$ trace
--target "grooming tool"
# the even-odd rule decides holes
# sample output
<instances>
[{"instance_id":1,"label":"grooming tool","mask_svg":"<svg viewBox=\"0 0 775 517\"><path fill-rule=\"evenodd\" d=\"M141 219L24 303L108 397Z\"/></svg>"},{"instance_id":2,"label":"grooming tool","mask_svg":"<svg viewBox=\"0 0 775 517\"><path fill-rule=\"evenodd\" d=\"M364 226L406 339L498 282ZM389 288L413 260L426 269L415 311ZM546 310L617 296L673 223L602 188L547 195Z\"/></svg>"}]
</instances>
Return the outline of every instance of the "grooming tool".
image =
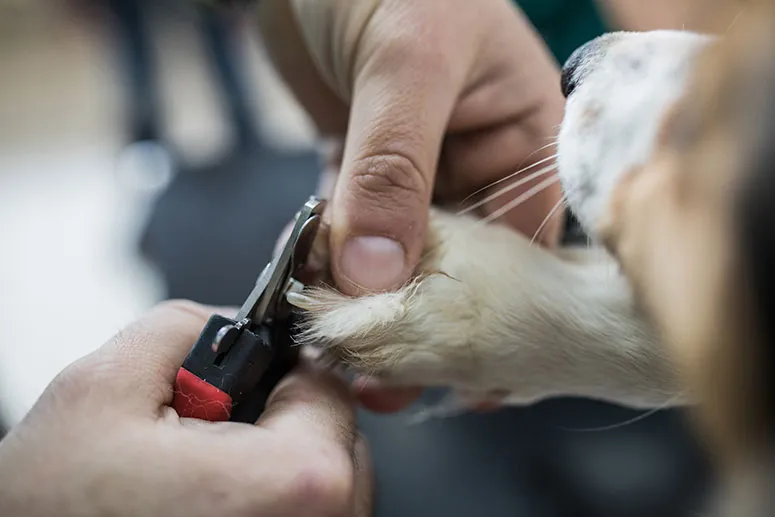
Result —
<instances>
[{"instance_id":1,"label":"grooming tool","mask_svg":"<svg viewBox=\"0 0 775 517\"><path fill-rule=\"evenodd\" d=\"M268 397L276 385L298 362L298 347L294 346L291 333L294 322L294 312L286 299L288 292L300 292L304 287L295 277L305 264L320 226L325 201L312 196L296 215L294 226L283 248L261 272L254 287L234 319L215 314L211 316L177 374L172 406L181 417L196 418L209 421L229 421L254 423L263 411Z\"/></svg>"}]
</instances>

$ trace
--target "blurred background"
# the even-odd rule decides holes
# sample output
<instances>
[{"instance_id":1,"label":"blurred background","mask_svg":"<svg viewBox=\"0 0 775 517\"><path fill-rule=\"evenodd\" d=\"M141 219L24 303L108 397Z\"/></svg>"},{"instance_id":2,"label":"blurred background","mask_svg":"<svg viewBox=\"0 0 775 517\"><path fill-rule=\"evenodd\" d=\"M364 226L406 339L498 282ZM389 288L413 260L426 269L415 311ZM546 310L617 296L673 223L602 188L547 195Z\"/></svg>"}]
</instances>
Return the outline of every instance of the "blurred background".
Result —
<instances>
[{"instance_id":1,"label":"blurred background","mask_svg":"<svg viewBox=\"0 0 775 517\"><path fill-rule=\"evenodd\" d=\"M69 363L94 349L158 300L178 296L212 304L240 304L268 259L278 233L315 187L319 166L311 125L267 63L249 16L240 6L216 11L185 0L0 0L0 334L0 428L12 426L26 413L52 378ZM560 400L489 415L470 415L409 425L405 416L359 415L373 449L378 479L377 517L450 516L676 516L696 515L709 482L702 454L697 450L680 413L663 411L648 415L590 401ZM656 5L682 2L611 0L606 11L597 11L589 1L579 0L563 11L557 1L520 2L561 61L580 44L609 28L645 29L688 25L679 8L665 17ZM438 395L429 392L425 404Z\"/></svg>"},{"instance_id":2,"label":"blurred background","mask_svg":"<svg viewBox=\"0 0 775 517\"><path fill-rule=\"evenodd\" d=\"M0 1L0 243L0 326L0 395L3 422L16 423L56 373L73 360L98 346L126 323L161 298L184 294L171 267L199 269L204 257L235 249L228 229L220 242L206 238L188 248L191 230L207 234L208 218L215 233L232 219L253 215L262 233L243 235L249 278L260 272L264 257L255 258L271 244L263 241L277 234L277 221L292 217L294 199L303 199L313 190L316 165L309 124L264 60L259 42L242 17L192 7L192 2L169 0ZM299 192L281 206L261 204L261 193L276 188L262 171L264 160L277 159L287 188ZM268 181L239 214L209 209L244 203L245 199L224 199L237 193L248 175ZM208 202L183 194L175 211L182 219L169 222L162 216L160 232L150 211L178 202L178 189L188 187L194 197L207 189L216 191ZM224 271L200 269L209 282L249 285L223 261ZM181 249L180 265L166 261L168 246ZM196 293L196 284L186 294L205 300L208 293ZM275 224L260 225L266 211ZM203 211L194 212L199 200Z\"/></svg>"}]
</instances>

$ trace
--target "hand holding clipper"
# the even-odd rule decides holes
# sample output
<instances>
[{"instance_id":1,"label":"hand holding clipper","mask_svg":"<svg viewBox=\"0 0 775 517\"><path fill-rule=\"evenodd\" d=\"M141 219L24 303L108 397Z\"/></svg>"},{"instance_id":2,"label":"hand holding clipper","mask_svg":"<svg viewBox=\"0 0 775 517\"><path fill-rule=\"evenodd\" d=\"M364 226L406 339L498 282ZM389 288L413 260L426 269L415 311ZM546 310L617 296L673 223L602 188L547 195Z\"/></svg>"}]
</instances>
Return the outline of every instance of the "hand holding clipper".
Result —
<instances>
[{"instance_id":1,"label":"hand holding clipper","mask_svg":"<svg viewBox=\"0 0 775 517\"><path fill-rule=\"evenodd\" d=\"M298 348L293 345L290 333L293 323L293 312L285 297L290 291L297 292L305 287L295 277L305 264L320 225L325 201L314 197L309 199L296 215L294 227L284 247L264 269L244 304L234 319L214 314L207 323L177 375L172 406L181 417L197 418L210 421L231 421L253 423L258 419L273 388L298 362Z\"/></svg>"}]
</instances>

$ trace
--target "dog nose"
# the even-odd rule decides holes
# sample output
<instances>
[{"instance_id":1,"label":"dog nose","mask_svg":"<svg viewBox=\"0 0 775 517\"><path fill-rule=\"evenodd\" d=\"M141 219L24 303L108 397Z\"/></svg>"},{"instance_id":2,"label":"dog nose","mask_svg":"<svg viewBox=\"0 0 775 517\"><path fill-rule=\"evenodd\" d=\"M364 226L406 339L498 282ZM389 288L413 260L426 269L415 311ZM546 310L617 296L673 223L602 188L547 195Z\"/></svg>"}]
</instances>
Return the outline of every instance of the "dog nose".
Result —
<instances>
[{"instance_id":1,"label":"dog nose","mask_svg":"<svg viewBox=\"0 0 775 517\"><path fill-rule=\"evenodd\" d=\"M562 69L561 80L561 89L564 97L568 98L576 88L580 82L581 77L580 70L582 64L585 56L595 41L593 40L576 49L566 61Z\"/></svg>"},{"instance_id":2,"label":"dog nose","mask_svg":"<svg viewBox=\"0 0 775 517\"><path fill-rule=\"evenodd\" d=\"M575 71L577 67L577 61L570 62L569 60L562 69L561 82L562 95L567 99L576 88Z\"/></svg>"},{"instance_id":3,"label":"dog nose","mask_svg":"<svg viewBox=\"0 0 775 517\"><path fill-rule=\"evenodd\" d=\"M606 33L590 41L577 48L566 61L563 67L561 77L561 87L563 95L567 98L582 83L584 79L605 57L609 49L627 35L622 32Z\"/></svg>"}]
</instances>

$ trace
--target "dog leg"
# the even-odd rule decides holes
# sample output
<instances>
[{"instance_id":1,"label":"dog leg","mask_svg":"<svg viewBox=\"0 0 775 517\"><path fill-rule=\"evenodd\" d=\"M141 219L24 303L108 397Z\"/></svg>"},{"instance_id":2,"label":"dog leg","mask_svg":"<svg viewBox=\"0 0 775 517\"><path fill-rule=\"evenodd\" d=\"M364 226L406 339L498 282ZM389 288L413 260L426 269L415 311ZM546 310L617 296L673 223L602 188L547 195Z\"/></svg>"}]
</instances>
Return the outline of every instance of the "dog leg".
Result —
<instances>
[{"instance_id":1,"label":"dog leg","mask_svg":"<svg viewBox=\"0 0 775 517\"><path fill-rule=\"evenodd\" d=\"M433 211L426 255L414 278L400 290L353 298L325 288L310 288L301 293L289 295L289 302L306 311L298 339L301 344L324 348L325 352L360 372L394 385L451 387L468 394L480 393L483 401L498 392L506 404L525 404L553 396L585 396L637 407L650 407L683 404L687 397L679 392L677 378L649 323L641 319L616 265L600 251L563 250L553 254L504 226Z\"/></svg>"}]
</instances>

